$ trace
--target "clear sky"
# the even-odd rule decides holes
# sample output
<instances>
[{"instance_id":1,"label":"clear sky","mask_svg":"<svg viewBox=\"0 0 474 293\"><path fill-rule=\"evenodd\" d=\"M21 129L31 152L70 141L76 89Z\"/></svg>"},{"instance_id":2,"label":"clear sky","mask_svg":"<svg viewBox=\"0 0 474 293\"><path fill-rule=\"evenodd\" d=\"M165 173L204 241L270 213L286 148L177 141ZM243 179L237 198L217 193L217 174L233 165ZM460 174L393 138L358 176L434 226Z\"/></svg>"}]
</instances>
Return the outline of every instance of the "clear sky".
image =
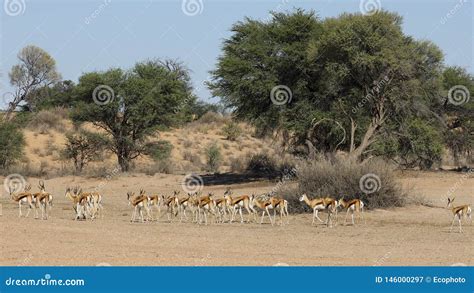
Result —
<instances>
[{"instance_id":1,"label":"clear sky","mask_svg":"<svg viewBox=\"0 0 474 293\"><path fill-rule=\"evenodd\" d=\"M445 54L445 64L465 67L469 72L473 73L473 11L472 0L363 0L346 1L326 0L297 1L293 0L232 0L183 0L191 3L183 8L183 1L162 1L102 0L96 1L4 0L1 15L1 92L3 98L10 89L8 71L17 61L16 54L26 45L33 44L46 50L54 57L62 77L76 82L82 73L97 70L105 70L111 67L130 68L135 62L151 58L177 58L184 62L191 71L196 94L204 101L216 102L202 83L209 77L208 71L214 68L221 49L222 41L230 35L229 30L232 24L246 16L258 19L268 19L270 10L279 11L290 11L294 8L314 9L321 18L336 16L344 12L359 12L361 8L370 6L371 1L383 9L399 13L404 19L403 30L418 39L429 39L438 45ZM4 102L0 101L1 108Z\"/></svg>"}]
</instances>

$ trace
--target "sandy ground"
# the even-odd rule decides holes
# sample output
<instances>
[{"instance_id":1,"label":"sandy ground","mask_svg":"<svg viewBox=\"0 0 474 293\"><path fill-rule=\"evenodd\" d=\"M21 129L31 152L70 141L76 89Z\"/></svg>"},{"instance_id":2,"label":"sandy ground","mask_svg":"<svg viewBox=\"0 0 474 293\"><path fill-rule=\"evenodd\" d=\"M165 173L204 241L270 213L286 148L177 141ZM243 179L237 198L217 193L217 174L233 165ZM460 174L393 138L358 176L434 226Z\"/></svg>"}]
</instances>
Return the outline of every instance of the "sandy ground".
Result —
<instances>
[{"instance_id":1,"label":"sandy ground","mask_svg":"<svg viewBox=\"0 0 474 293\"><path fill-rule=\"evenodd\" d=\"M166 223L164 217L160 222L146 223L130 223L131 210L126 199L126 191L144 187L151 192L169 192L178 188L182 177L177 175L159 175L153 176L137 175L103 180L74 177L63 177L45 181L47 189L55 195L55 201L49 221L35 220L31 214L29 218L18 218L18 207L4 194L0 199L3 214L0 218L0 265L132 265L188 265L192 266L213 265L259 265L269 266L277 264L300 265L360 265L364 266L381 265L448 265L459 264L474 265L474 225L465 224L463 234L448 231L453 217L447 209L412 205L407 207L387 210L371 210L365 213L368 222L354 226L340 224L330 229L322 225L311 226L311 215L291 215L289 225L273 227L269 224L216 224L201 226L191 223ZM449 189L454 190L457 204L473 203L474 189L474 178L452 173L423 173L409 172L400 175L400 183L412 189L415 194L426 196L434 206L444 207ZM71 203L64 196L65 187L80 184L86 189L92 189L99 184L103 186L105 217L94 221L74 221ZM276 183L266 182L232 185L236 192L268 191ZM216 185L205 189L221 194L225 187ZM36 185L37 179L30 178L30 182Z\"/></svg>"}]
</instances>

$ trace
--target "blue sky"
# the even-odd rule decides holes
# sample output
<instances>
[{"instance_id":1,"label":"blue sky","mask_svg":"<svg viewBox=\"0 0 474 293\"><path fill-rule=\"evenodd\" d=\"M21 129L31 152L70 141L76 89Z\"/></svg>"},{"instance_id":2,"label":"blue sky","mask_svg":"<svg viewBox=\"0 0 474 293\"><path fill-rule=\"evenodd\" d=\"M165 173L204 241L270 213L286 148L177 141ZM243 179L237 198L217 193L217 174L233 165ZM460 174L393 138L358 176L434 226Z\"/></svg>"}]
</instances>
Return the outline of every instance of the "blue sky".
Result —
<instances>
[{"instance_id":1,"label":"blue sky","mask_svg":"<svg viewBox=\"0 0 474 293\"><path fill-rule=\"evenodd\" d=\"M29 44L37 45L49 52L57 62L57 66L64 79L76 81L82 73L97 70L105 70L111 67L130 68L135 62L151 58L177 58L184 62L192 71L192 76L196 94L203 100L213 102L217 101L202 84L208 77L208 72L213 69L220 52L223 39L229 37L229 29L232 24L246 16L258 19L267 19L269 10L290 11L294 8L314 9L321 18L336 16L344 12L360 12L361 1L312 0L308 1L280 0L235 0L231 1L185 0L197 3L197 12L182 7L182 0L156 1L106 0L92 1L4 0L1 12L1 84L2 98L11 90L8 78L8 71L17 61L16 56L20 49ZM397 12L404 17L404 31L418 39L430 39L445 52L445 64L463 66L473 73L473 39L472 0L398 0L362 0L362 7L367 2L374 1L384 9ZM19 4L20 9L15 11L13 4Z\"/></svg>"}]
</instances>

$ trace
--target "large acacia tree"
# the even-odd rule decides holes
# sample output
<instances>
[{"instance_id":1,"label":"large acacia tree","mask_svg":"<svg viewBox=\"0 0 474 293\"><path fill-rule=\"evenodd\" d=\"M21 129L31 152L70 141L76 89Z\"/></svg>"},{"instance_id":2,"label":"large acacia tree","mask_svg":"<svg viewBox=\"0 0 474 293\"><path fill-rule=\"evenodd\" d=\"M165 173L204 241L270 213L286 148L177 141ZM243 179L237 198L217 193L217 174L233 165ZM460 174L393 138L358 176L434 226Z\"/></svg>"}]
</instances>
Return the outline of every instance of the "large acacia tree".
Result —
<instances>
[{"instance_id":1,"label":"large acacia tree","mask_svg":"<svg viewBox=\"0 0 474 293\"><path fill-rule=\"evenodd\" d=\"M118 163L123 171L129 171L131 161L145 152L147 139L152 133L161 127L171 126L183 120L187 106L195 102L195 98L192 94L189 75L188 71L178 62L153 60L136 64L131 70L113 69L103 72L97 72L87 73L80 77L78 85L75 89L74 98L77 102L72 113L72 118L77 122L89 122L106 131L111 139L109 147L116 155ZM96 92L94 101L94 89Z\"/></svg>"},{"instance_id":2,"label":"large acacia tree","mask_svg":"<svg viewBox=\"0 0 474 293\"><path fill-rule=\"evenodd\" d=\"M383 11L369 16L358 14L344 14L338 17L321 20L312 12L297 10L292 13L274 13L272 20L265 22L249 19L236 23L232 28L232 36L224 42L223 51L216 68L212 73L214 79L210 86L214 95L221 97L228 107L234 108L237 117L253 122L260 127L264 125L266 131L278 131L288 135L288 141L294 145L307 145L309 153L315 149L325 151L346 150L357 160L371 156L372 148L385 133L402 133L407 120L422 116L428 120L433 104L438 103L441 84L442 53L435 45L426 41L417 41L403 33L401 28L402 18L396 14ZM270 98L271 89L279 85L285 85L291 90L292 100L284 105L275 105Z\"/></svg>"}]
</instances>

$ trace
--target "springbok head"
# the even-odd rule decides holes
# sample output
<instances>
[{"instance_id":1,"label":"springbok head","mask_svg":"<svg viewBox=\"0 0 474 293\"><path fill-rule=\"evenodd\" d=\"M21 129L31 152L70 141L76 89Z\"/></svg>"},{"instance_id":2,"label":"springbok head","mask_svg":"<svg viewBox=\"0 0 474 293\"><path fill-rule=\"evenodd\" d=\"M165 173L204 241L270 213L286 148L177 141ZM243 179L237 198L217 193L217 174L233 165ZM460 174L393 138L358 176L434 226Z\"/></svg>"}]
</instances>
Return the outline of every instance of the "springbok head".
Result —
<instances>
[{"instance_id":1,"label":"springbok head","mask_svg":"<svg viewBox=\"0 0 474 293\"><path fill-rule=\"evenodd\" d=\"M455 199L455 197L451 198L453 199L448 198L447 208L451 207Z\"/></svg>"},{"instance_id":2,"label":"springbok head","mask_svg":"<svg viewBox=\"0 0 474 293\"><path fill-rule=\"evenodd\" d=\"M42 180L40 180L38 184L38 186L42 193L43 192L45 191L44 181Z\"/></svg>"}]
</instances>

